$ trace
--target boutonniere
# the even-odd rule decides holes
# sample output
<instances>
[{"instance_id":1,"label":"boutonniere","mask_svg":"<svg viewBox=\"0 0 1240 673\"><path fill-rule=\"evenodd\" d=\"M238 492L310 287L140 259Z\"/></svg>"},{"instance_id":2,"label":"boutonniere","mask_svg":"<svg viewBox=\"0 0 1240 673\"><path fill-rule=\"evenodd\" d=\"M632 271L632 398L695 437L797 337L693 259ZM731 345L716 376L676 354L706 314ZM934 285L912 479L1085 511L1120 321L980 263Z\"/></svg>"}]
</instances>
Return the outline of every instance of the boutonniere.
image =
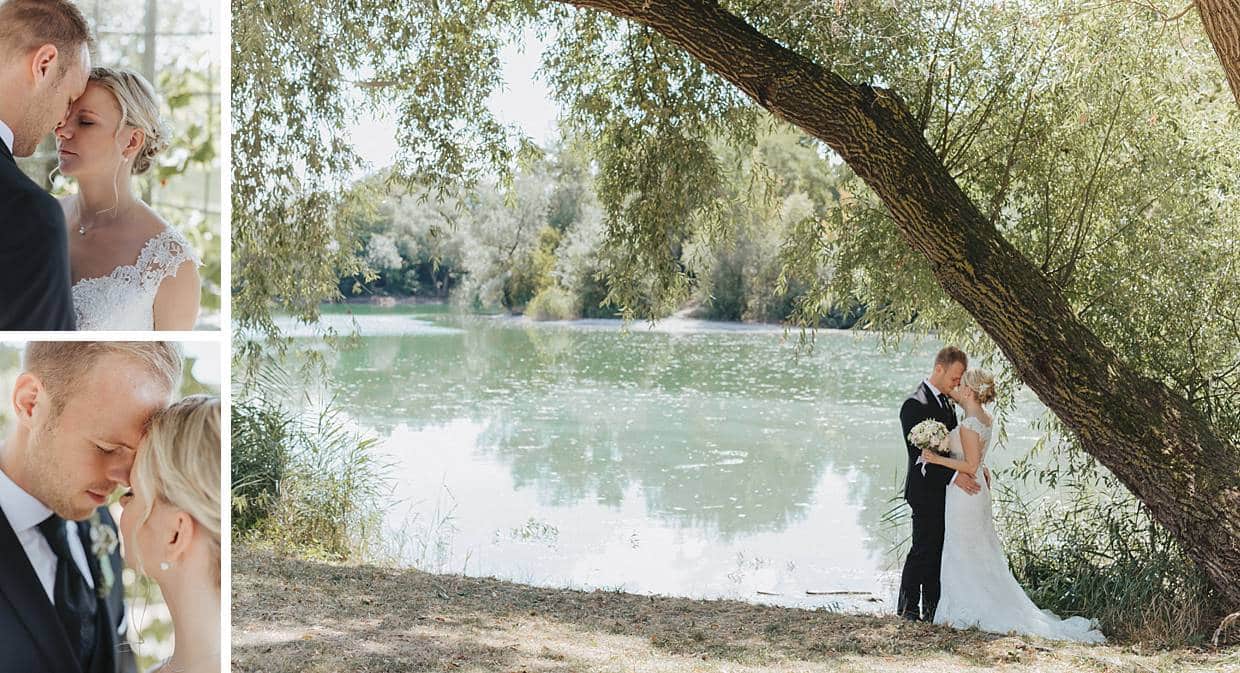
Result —
<instances>
[{"instance_id":1,"label":"boutonniere","mask_svg":"<svg viewBox=\"0 0 1240 673\"><path fill-rule=\"evenodd\" d=\"M101 573L101 577L96 587L98 593L101 598L107 598L115 582L115 577L110 557L118 545L118 540L115 529L102 523L98 510L89 519L90 527L91 553L98 559Z\"/></svg>"}]
</instances>

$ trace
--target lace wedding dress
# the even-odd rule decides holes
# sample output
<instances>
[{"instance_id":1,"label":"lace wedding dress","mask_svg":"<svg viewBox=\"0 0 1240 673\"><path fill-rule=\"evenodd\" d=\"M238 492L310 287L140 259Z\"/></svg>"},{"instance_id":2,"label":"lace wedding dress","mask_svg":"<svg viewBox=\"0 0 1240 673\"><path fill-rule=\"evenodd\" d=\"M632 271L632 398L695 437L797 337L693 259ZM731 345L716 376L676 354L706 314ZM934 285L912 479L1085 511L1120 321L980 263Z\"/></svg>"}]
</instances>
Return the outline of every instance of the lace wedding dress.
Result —
<instances>
[{"instance_id":1,"label":"lace wedding dress","mask_svg":"<svg viewBox=\"0 0 1240 673\"><path fill-rule=\"evenodd\" d=\"M955 487L948 487L945 504L945 530L941 576L942 593L933 622L959 628L976 627L984 631L1004 634L1013 632L1059 640L1103 642L1106 638L1084 617L1061 619L1049 611L1039 609L1027 595L1012 574L994 527L991 493L979 469L980 493L972 496ZM953 458L964 459L960 438L961 429L966 428L979 434L983 463L991 438L991 427L970 415L948 435Z\"/></svg>"},{"instance_id":2,"label":"lace wedding dress","mask_svg":"<svg viewBox=\"0 0 1240 673\"><path fill-rule=\"evenodd\" d=\"M71 288L78 330L154 330L153 306L156 294L163 279L175 275L181 264L191 260L198 266L201 262L186 239L172 228L167 228L148 240L140 252L135 264L117 267L109 275L80 280Z\"/></svg>"}]
</instances>

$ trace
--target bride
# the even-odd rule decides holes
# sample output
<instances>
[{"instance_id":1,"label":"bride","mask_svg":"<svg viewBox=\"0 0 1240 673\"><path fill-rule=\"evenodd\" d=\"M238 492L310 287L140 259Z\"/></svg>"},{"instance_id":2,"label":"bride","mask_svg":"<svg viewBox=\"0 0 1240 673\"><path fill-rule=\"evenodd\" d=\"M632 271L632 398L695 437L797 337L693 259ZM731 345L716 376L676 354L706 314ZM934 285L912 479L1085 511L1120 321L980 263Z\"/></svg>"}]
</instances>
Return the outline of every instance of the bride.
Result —
<instances>
[{"instance_id":1,"label":"bride","mask_svg":"<svg viewBox=\"0 0 1240 673\"><path fill-rule=\"evenodd\" d=\"M172 656L154 669L160 673L216 673L220 670L221 598L220 399L200 395L188 397L155 415L143 444L139 447L130 476L131 490L120 499L123 508L120 524L125 564L156 581L170 612L174 631L174 650Z\"/></svg>"},{"instance_id":2,"label":"bride","mask_svg":"<svg viewBox=\"0 0 1240 673\"><path fill-rule=\"evenodd\" d=\"M86 90L72 105L65 120L56 129L60 173L77 180L79 191L60 200L68 228L73 303L79 330L188 330L194 327L200 307L199 261L187 240L133 193L131 176L143 174L151 167L153 158L167 146L167 133L162 123L154 90L142 76L131 71L97 67L92 70Z\"/></svg>"},{"instance_id":3,"label":"bride","mask_svg":"<svg viewBox=\"0 0 1240 673\"><path fill-rule=\"evenodd\" d=\"M1073 617L1062 620L1052 613L1038 608L1027 595L1012 574L994 527L989 481L979 479L980 494L970 495L959 489L948 489L945 504L945 532L940 579L943 592L933 622L958 628L976 628L993 633L1020 633L1053 639L1103 643L1105 637L1084 617ZM992 420L983 407L995 398L994 378L985 370L973 369L965 373L958 388L948 394L965 410L965 418L948 436L952 457L945 457L924 449L922 455L926 461L975 476L982 468L992 432Z\"/></svg>"}]
</instances>

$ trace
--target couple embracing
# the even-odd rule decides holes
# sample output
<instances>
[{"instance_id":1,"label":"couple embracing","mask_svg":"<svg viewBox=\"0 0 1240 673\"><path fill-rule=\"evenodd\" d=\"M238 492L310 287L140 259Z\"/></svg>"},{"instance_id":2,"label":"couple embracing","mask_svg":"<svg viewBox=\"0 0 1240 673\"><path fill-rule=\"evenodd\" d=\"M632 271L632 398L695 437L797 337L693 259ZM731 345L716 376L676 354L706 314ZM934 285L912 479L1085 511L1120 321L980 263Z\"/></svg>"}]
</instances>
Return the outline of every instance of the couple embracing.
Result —
<instances>
[{"instance_id":1,"label":"couple embracing","mask_svg":"<svg viewBox=\"0 0 1240 673\"><path fill-rule=\"evenodd\" d=\"M217 397L191 396L170 405L181 376L182 358L177 346L162 342L58 342L27 343L22 370L11 391L9 429L0 453L0 673L132 673L137 669L129 633L141 630L131 619L142 611L126 609L123 571L126 566L156 582L173 621L175 647L172 656L154 669L163 673L220 671L220 546L221 542L220 403ZM119 525L109 504L121 489Z\"/></svg>"},{"instance_id":2,"label":"couple embracing","mask_svg":"<svg viewBox=\"0 0 1240 673\"><path fill-rule=\"evenodd\" d=\"M1000 634L1017 633L1061 640L1103 642L1104 636L1084 617L1061 618L1036 606L1014 578L994 526L990 485L993 478L984 461L992 438L993 419L985 407L996 399L995 378L984 369L968 369L967 355L951 345L937 353L931 374L904 402L899 413L908 456L908 471L904 495L912 510L912 545L902 572L897 611L905 619L927 621L959 628L975 628ZM928 421L941 423L946 435L940 446L920 447L915 444L919 426Z\"/></svg>"},{"instance_id":3,"label":"couple embracing","mask_svg":"<svg viewBox=\"0 0 1240 673\"><path fill-rule=\"evenodd\" d=\"M186 239L133 193L133 178L148 171L170 138L152 85L137 72L91 65L92 36L79 9L70 0L0 0L0 294L0 330L192 330L200 308L199 259ZM76 181L77 192L56 200L20 171L14 158L31 156L42 139L55 132L59 173Z\"/></svg>"}]
</instances>

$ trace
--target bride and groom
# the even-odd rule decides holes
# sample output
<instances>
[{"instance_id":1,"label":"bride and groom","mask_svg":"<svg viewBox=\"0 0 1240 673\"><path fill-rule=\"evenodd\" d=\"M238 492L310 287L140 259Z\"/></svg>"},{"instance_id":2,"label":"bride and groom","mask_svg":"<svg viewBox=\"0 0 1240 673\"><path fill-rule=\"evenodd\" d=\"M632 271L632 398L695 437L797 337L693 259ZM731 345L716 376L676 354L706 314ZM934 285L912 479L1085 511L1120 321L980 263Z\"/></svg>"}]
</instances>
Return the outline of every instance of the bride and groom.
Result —
<instances>
[{"instance_id":1,"label":"bride and groom","mask_svg":"<svg viewBox=\"0 0 1240 673\"><path fill-rule=\"evenodd\" d=\"M133 179L151 169L154 158L169 144L154 88L140 74L122 69L91 67L91 34L83 15L70 0L5 0L0 6L0 293L0 330L192 330L200 308L199 260L188 241L134 194ZM56 200L17 168L15 157L30 157L43 137L55 132L59 173L76 181L78 192Z\"/></svg>"},{"instance_id":2,"label":"bride and groom","mask_svg":"<svg viewBox=\"0 0 1240 673\"><path fill-rule=\"evenodd\" d=\"M10 400L13 414L7 438L0 446L0 654L0 673L134 673L136 662L128 633L138 629L124 603L123 563L156 582L173 621L174 654L154 669L162 672L219 672L221 503L220 496L220 404L217 397L191 396L169 405L181 374L182 358L176 346L162 342L59 342L29 342ZM118 487L126 488L118 525L107 502Z\"/></svg>"},{"instance_id":3,"label":"bride and groom","mask_svg":"<svg viewBox=\"0 0 1240 673\"><path fill-rule=\"evenodd\" d=\"M994 527L990 486L991 474L984 461L992 437L992 419L984 407L996 398L994 378L983 369L969 369L966 353L950 345L936 355L932 374L904 401L899 414L908 453L908 471L904 495L912 510L913 540L901 577L897 610L904 619L928 621L958 628L975 628L994 633L1018 633L1062 640L1102 642L1105 637L1084 617L1063 619L1034 605L1012 574ZM915 446L909 435L924 421L938 421L949 431L947 436L948 456ZM964 410L964 418L958 421L956 405Z\"/></svg>"}]
</instances>

